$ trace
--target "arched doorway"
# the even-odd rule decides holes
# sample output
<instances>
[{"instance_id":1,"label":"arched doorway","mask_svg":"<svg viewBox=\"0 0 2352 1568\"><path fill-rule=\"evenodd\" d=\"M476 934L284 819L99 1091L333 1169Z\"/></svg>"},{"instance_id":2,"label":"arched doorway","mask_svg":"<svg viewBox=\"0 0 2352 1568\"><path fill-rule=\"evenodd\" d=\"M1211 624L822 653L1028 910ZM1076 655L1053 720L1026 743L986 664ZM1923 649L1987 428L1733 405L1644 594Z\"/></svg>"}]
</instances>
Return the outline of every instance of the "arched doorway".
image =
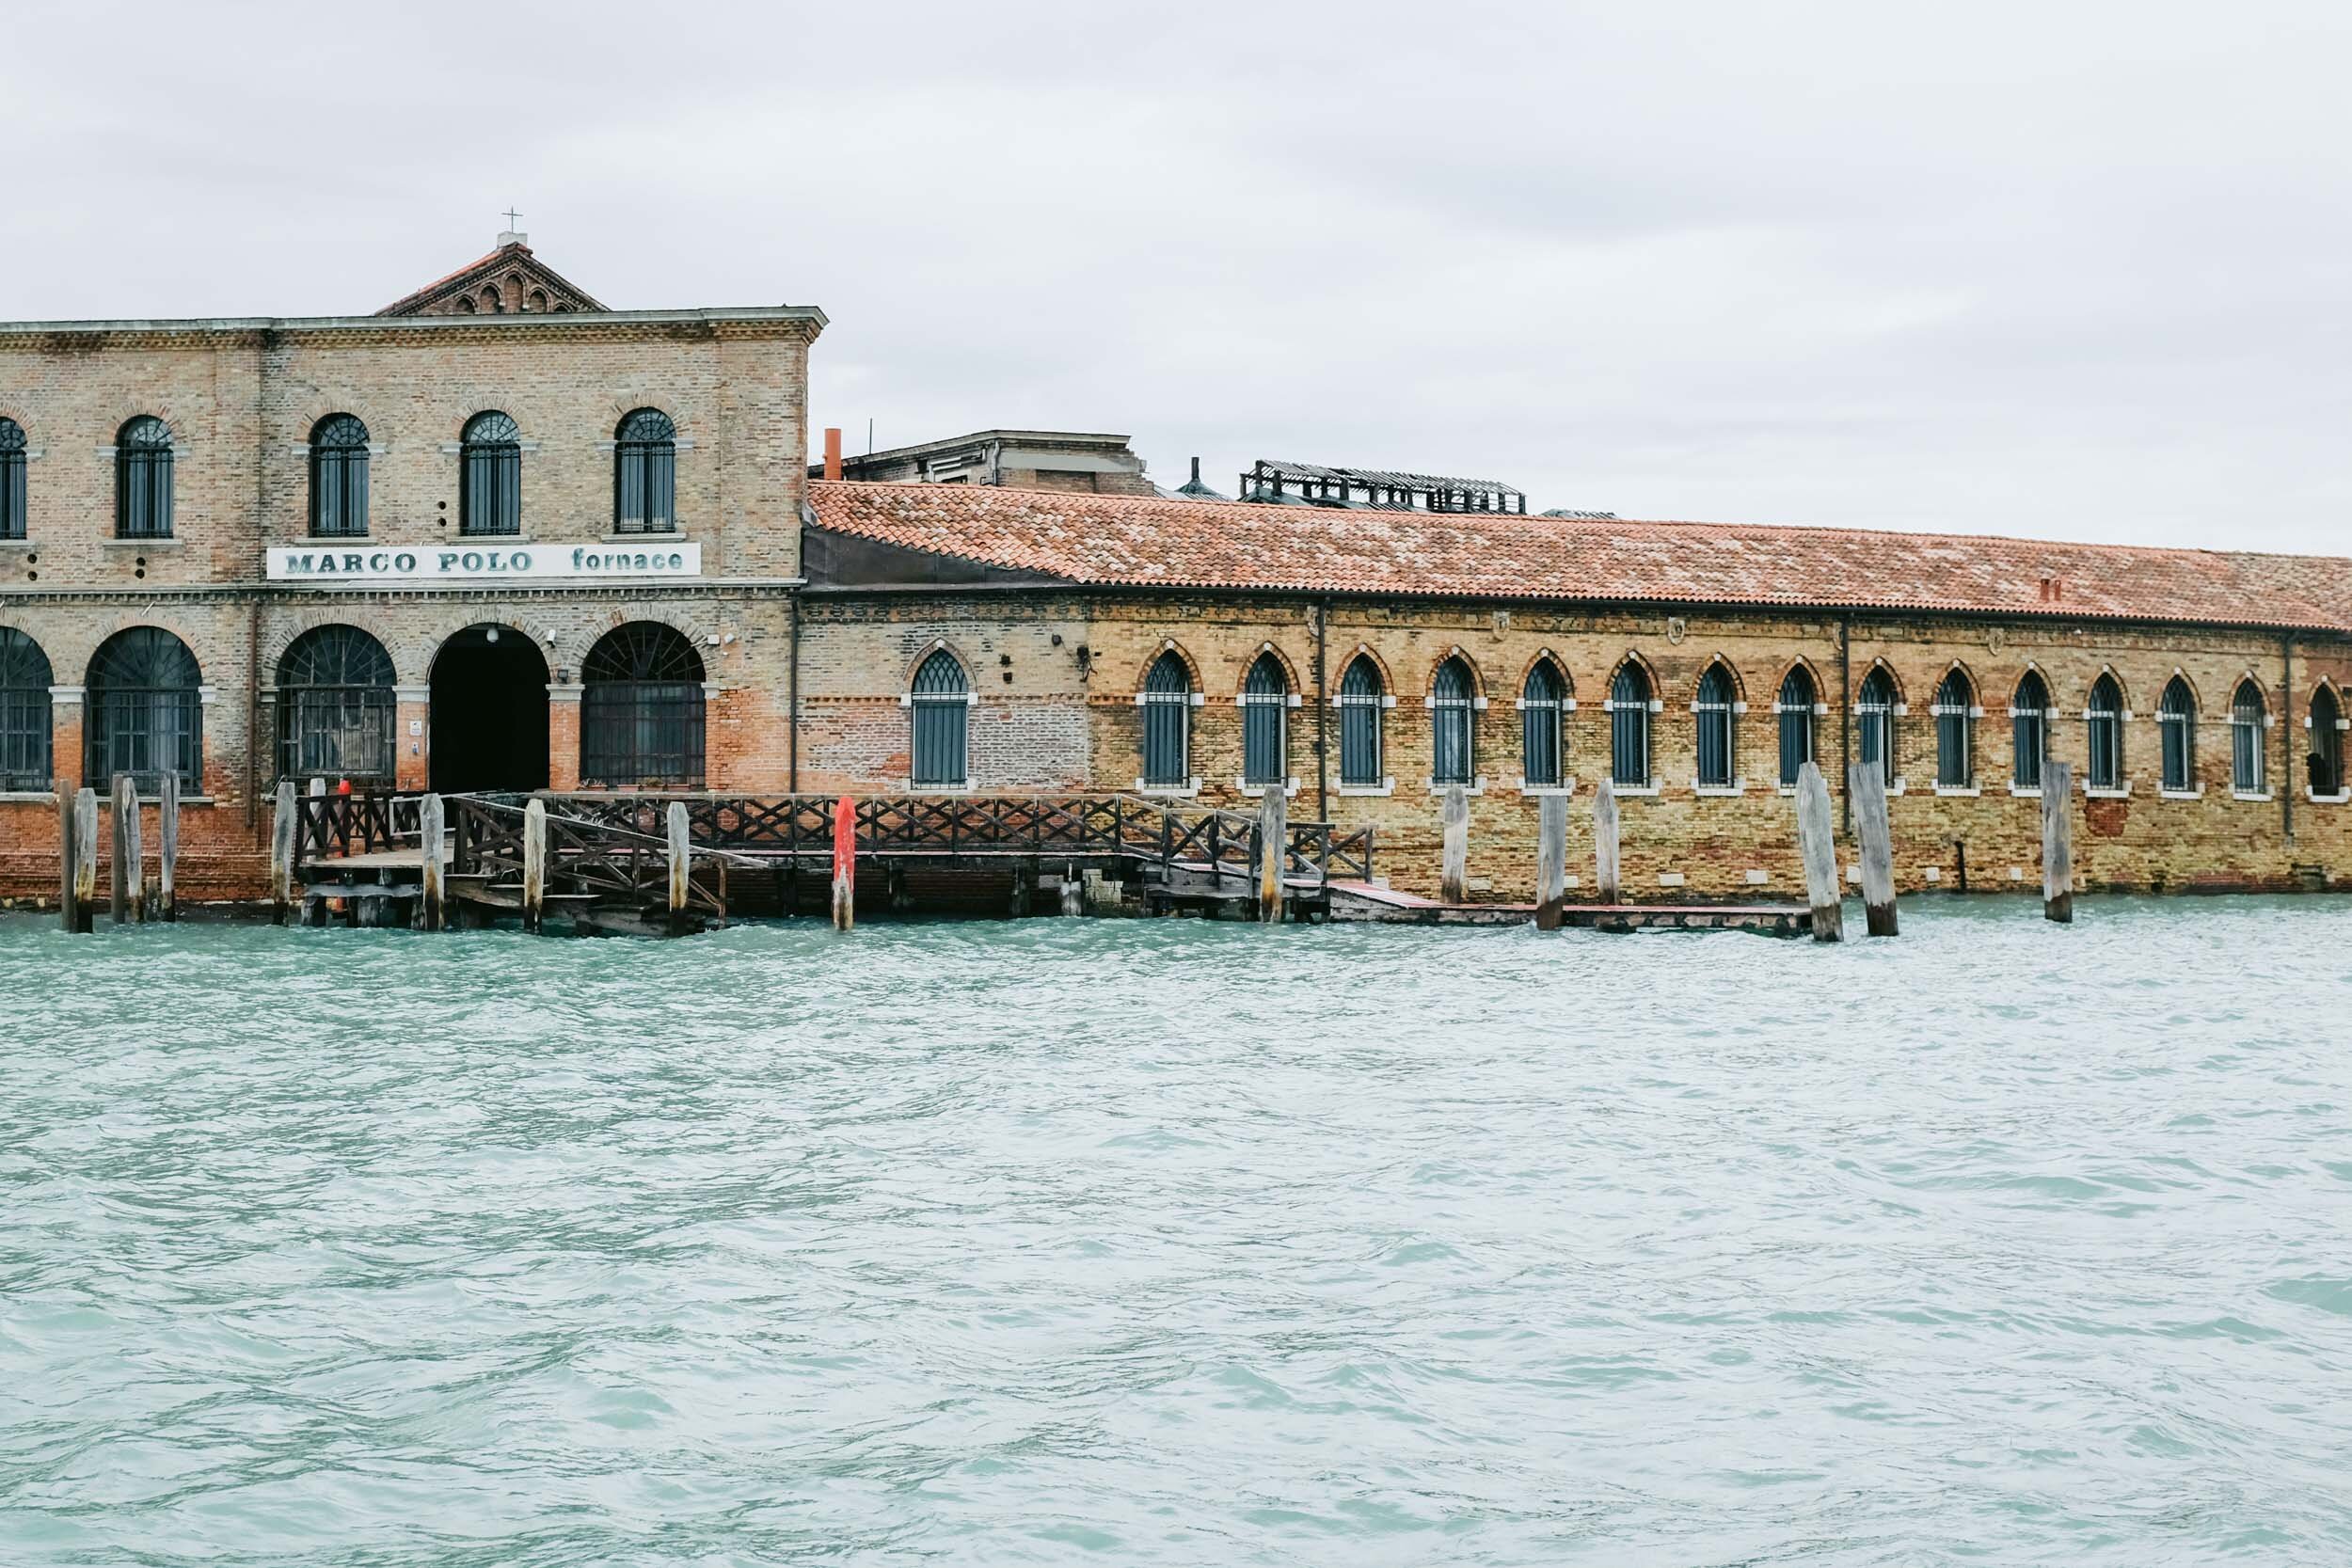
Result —
<instances>
[{"instance_id":1,"label":"arched doorway","mask_svg":"<svg viewBox=\"0 0 2352 1568\"><path fill-rule=\"evenodd\" d=\"M549 780L548 666L531 638L510 627L482 624L452 636L437 652L431 672L429 781L435 792L518 791L546 788Z\"/></svg>"}]
</instances>

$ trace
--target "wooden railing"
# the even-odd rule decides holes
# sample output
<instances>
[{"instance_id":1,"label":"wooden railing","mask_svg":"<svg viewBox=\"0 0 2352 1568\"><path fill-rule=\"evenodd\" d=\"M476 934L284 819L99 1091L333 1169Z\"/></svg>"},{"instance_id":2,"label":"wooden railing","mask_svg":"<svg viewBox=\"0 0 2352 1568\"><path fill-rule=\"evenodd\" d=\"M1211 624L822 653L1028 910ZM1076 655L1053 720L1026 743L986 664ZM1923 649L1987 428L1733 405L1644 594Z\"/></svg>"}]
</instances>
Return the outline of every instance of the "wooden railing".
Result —
<instances>
[{"instance_id":1,"label":"wooden railing","mask_svg":"<svg viewBox=\"0 0 2352 1568\"><path fill-rule=\"evenodd\" d=\"M547 813L547 865L550 882L653 911L667 911L669 894L669 854L666 837L660 832L648 834L550 808ZM524 867L525 810L516 797L451 796L445 803L451 832L451 875L485 877L492 886L521 883ZM707 853L689 854L686 910L716 920L725 913L725 866L723 858Z\"/></svg>"}]
</instances>

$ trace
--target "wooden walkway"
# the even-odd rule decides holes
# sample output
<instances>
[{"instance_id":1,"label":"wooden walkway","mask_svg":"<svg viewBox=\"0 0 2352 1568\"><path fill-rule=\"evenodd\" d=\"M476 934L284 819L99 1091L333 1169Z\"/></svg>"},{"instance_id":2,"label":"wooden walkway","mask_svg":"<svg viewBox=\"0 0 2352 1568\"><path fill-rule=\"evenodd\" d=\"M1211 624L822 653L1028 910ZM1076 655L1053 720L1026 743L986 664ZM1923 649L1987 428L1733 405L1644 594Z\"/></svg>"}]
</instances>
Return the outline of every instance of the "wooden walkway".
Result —
<instances>
[{"instance_id":1,"label":"wooden walkway","mask_svg":"<svg viewBox=\"0 0 2352 1568\"><path fill-rule=\"evenodd\" d=\"M1614 932L1651 929L1737 929L1776 936L1799 936L1811 930L1810 911L1794 905L1569 905L1563 910L1565 927ZM1329 888L1329 917L1334 920L1438 926L1512 926L1532 924L1536 907L1531 903L1449 903L1359 881L1334 881Z\"/></svg>"}]
</instances>

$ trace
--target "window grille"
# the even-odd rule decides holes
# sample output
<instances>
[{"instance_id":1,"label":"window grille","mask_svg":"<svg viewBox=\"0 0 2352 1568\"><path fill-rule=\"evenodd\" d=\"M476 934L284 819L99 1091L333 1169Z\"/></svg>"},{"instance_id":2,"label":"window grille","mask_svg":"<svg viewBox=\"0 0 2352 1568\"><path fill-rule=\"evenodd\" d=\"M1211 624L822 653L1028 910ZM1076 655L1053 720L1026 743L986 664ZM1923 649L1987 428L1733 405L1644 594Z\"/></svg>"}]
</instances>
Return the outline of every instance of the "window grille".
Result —
<instances>
[{"instance_id":1,"label":"window grille","mask_svg":"<svg viewBox=\"0 0 2352 1568\"><path fill-rule=\"evenodd\" d=\"M1189 672L1182 658L1171 650L1162 654L1148 672L1139 705L1142 719L1141 756L1143 783L1153 787L1183 787L1188 783L1188 738L1191 689Z\"/></svg>"},{"instance_id":2,"label":"window grille","mask_svg":"<svg viewBox=\"0 0 2352 1568\"><path fill-rule=\"evenodd\" d=\"M1287 741L1288 677L1284 667L1272 652L1263 653L1249 670L1241 697L1244 736L1244 782L1249 785L1285 787L1288 777Z\"/></svg>"},{"instance_id":3,"label":"window grille","mask_svg":"<svg viewBox=\"0 0 2352 1568\"><path fill-rule=\"evenodd\" d=\"M913 722L912 782L915 787L962 787L968 781L968 742L969 685L963 667L944 649L933 652L917 669L910 697Z\"/></svg>"},{"instance_id":4,"label":"window grille","mask_svg":"<svg viewBox=\"0 0 2352 1568\"><path fill-rule=\"evenodd\" d=\"M2042 763L2047 752L2048 693L2046 685L2038 673L2029 671L2019 682L2012 698L2012 781L2019 788L2039 788L2042 781Z\"/></svg>"},{"instance_id":5,"label":"window grille","mask_svg":"<svg viewBox=\"0 0 2352 1568\"><path fill-rule=\"evenodd\" d=\"M617 429L615 453L614 532L626 534L675 532L675 429L670 418L657 409L645 408L628 414Z\"/></svg>"},{"instance_id":6,"label":"window grille","mask_svg":"<svg viewBox=\"0 0 2352 1568\"><path fill-rule=\"evenodd\" d=\"M2158 719L2161 746L2161 788L2168 791L2185 792L2195 788L2195 698L2185 679L2176 675L2164 689L2159 701Z\"/></svg>"},{"instance_id":7,"label":"window grille","mask_svg":"<svg viewBox=\"0 0 2352 1568\"><path fill-rule=\"evenodd\" d=\"M1803 764L1815 759L1817 688L1809 672L1802 667L1793 668L1783 680L1778 696L1779 780L1783 786L1795 786Z\"/></svg>"},{"instance_id":8,"label":"window grille","mask_svg":"<svg viewBox=\"0 0 2352 1568\"><path fill-rule=\"evenodd\" d=\"M395 772L394 725L396 705L393 665L382 643L367 632L345 625L317 626L295 640L278 662L278 697L280 777L316 777L389 784Z\"/></svg>"},{"instance_id":9,"label":"window grille","mask_svg":"<svg viewBox=\"0 0 2352 1568\"><path fill-rule=\"evenodd\" d=\"M1947 788L1966 788L1974 784L1973 756L1973 711L1975 701L1974 688L1962 670L1948 671L1937 689L1932 706L1937 740L1937 785Z\"/></svg>"},{"instance_id":10,"label":"window grille","mask_svg":"<svg viewBox=\"0 0 2352 1568\"><path fill-rule=\"evenodd\" d=\"M2309 785L2313 793L2329 796L2343 790L2343 733L2340 729L2341 707L2333 689L2323 686L2316 690L2311 703L2311 749L2306 763Z\"/></svg>"},{"instance_id":11,"label":"window grille","mask_svg":"<svg viewBox=\"0 0 2352 1568\"><path fill-rule=\"evenodd\" d=\"M13 420L0 417L0 539L22 540L27 536L27 441L23 428Z\"/></svg>"},{"instance_id":12,"label":"window grille","mask_svg":"<svg viewBox=\"0 0 2352 1568\"><path fill-rule=\"evenodd\" d=\"M701 787L705 777L705 666L687 637L660 622L631 622L606 632L582 661L581 779L585 783L612 787Z\"/></svg>"},{"instance_id":13,"label":"window grille","mask_svg":"<svg viewBox=\"0 0 2352 1568\"><path fill-rule=\"evenodd\" d=\"M37 641L14 627L0 627L0 789L44 792L53 786L51 687L54 683L51 665Z\"/></svg>"},{"instance_id":14,"label":"window grille","mask_svg":"<svg viewBox=\"0 0 2352 1568\"><path fill-rule=\"evenodd\" d=\"M1523 779L1527 786L1557 787L1565 778L1565 734L1567 682L1557 665L1547 657L1534 664L1524 682L1522 695Z\"/></svg>"},{"instance_id":15,"label":"window grille","mask_svg":"<svg viewBox=\"0 0 2352 1568\"><path fill-rule=\"evenodd\" d=\"M2253 794L2263 792L2265 769L2266 705L2260 689L2251 679L2240 683L2233 696L2232 713L2233 786L2236 792Z\"/></svg>"},{"instance_id":16,"label":"window grille","mask_svg":"<svg viewBox=\"0 0 2352 1568\"><path fill-rule=\"evenodd\" d=\"M196 659L180 639L160 628L140 626L118 633L99 647L88 667L85 721L86 778L96 786L119 773L134 774L142 794L155 792L165 773L176 773L184 788L199 790L201 783L201 719L200 676Z\"/></svg>"},{"instance_id":17,"label":"window grille","mask_svg":"<svg viewBox=\"0 0 2352 1568\"><path fill-rule=\"evenodd\" d=\"M324 420L312 430L310 446L310 532L317 537L363 537L369 529L369 433L358 418L340 413Z\"/></svg>"},{"instance_id":18,"label":"window grille","mask_svg":"<svg viewBox=\"0 0 2352 1568\"><path fill-rule=\"evenodd\" d=\"M1612 742L1612 780L1615 784L1647 788L1650 781L1650 684L1643 669L1629 662L1620 667L1613 682L1610 701Z\"/></svg>"},{"instance_id":19,"label":"window grille","mask_svg":"<svg viewBox=\"0 0 2352 1568\"><path fill-rule=\"evenodd\" d=\"M1343 673L1338 695L1341 722L1341 783L1350 786L1378 786L1382 782L1382 721L1384 689L1377 669L1368 656L1359 656Z\"/></svg>"},{"instance_id":20,"label":"window grille","mask_svg":"<svg viewBox=\"0 0 2352 1568\"><path fill-rule=\"evenodd\" d=\"M1890 786L1897 783L1898 741L1896 720L1897 694L1891 674L1883 666L1872 669L1861 685L1855 706L1856 710L1860 760L1865 765L1878 765L1884 782Z\"/></svg>"},{"instance_id":21,"label":"window grille","mask_svg":"<svg viewBox=\"0 0 2352 1568\"><path fill-rule=\"evenodd\" d=\"M1693 705L1697 735L1698 784L1708 787L1729 787L1736 782L1734 736L1734 687L1729 673L1720 664L1713 664L1702 675Z\"/></svg>"},{"instance_id":22,"label":"window grille","mask_svg":"<svg viewBox=\"0 0 2352 1568\"><path fill-rule=\"evenodd\" d=\"M1475 718L1473 675L1466 662L1457 656L1445 660L1438 668L1433 681L1431 702L1433 738L1433 783L1470 784L1475 781Z\"/></svg>"},{"instance_id":23,"label":"window grille","mask_svg":"<svg viewBox=\"0 0 2352 1568\"><path fill-rule=\"evenodd\" d=\"M122 539L172 537L173 452L171 434L164 421L149 415L130 420L119 432L117 445L117 533Z\"/></svg>"},{"instance_id":24,"label":"window grille","mask_svg":"<svg viewBox=\"0 0 2352 1568\"><path fill-rule=\"evenodd\" d=\"M2087 787L2101 789L2122 788L2123 767L2122 729L2122 701L2120 687L2111 674L2104 674L2094 683L2085 713L2089 751Z\"/></svg>"},{"instance_id":25,"label":"window grille","mask_svg":"<svg viewBox=\"0 0 2352 1568\"><path fill-rule=\"evenodd\" d=\"M518 535L520 529L520 431L512 419L499 411L481 412L466 424L461 442L460 532L468 536Z\"/></svg>"}]
</instances>

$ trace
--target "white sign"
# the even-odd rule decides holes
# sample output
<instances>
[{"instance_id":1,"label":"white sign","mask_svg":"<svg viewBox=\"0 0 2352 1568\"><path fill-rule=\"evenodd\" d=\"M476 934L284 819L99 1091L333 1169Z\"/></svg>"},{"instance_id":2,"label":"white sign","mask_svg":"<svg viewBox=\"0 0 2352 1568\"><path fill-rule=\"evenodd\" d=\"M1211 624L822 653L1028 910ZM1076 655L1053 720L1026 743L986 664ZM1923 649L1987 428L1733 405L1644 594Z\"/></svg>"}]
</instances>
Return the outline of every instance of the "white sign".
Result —
<instances>
[{"instance_id":1,"label":"white sign","mask_svg":"<svg viewBox=\"0 0 2352 1568\"><path fill-rule=\"evenodd\" d=\"M573 545L493 545L485 541L466 541L453 546L271 546L266 551L265 576L270 580L331 582L421 581L502 579L615 579L655 578L697 578L701 575L699 544L684 542Z\"/></svg>"}]
</instances>

